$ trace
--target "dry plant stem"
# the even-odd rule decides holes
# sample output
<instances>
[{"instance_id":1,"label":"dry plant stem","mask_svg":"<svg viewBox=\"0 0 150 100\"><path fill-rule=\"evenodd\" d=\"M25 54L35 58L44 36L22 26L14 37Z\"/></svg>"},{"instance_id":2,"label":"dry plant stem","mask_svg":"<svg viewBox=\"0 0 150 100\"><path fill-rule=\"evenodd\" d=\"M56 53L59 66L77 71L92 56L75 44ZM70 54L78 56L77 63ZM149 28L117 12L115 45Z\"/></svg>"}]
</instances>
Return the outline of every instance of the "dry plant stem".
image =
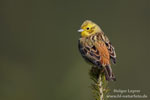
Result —
<instances>
[{"instance_id":1,"label":"dry plant stem","mask_svg":"<svg viewBox=\"0 0 150 100\"><path fill-rule=\"evenodd\" d=\"M104 100L103 89L102 83L103 85L102 80L102 75L100 73L98 81L99 90L100 100Z\"/></svg>"},{"instance_id":2,"label":"dry plant stem","mask_svg":"<svg viewBox=\"0 0 150 100\"><path fill-rule=\"evenodd\" d=\"M106 99L106 95L108 91L107 84L107 82L105 78L104 71L101 71L103 70L96 68L98 67L92 67L89 74L91 79L92 79L93 83L91 85L92 91L94 95L93 95L95 99L96 100L105 100Z\"/></svg>"}]
</instances>

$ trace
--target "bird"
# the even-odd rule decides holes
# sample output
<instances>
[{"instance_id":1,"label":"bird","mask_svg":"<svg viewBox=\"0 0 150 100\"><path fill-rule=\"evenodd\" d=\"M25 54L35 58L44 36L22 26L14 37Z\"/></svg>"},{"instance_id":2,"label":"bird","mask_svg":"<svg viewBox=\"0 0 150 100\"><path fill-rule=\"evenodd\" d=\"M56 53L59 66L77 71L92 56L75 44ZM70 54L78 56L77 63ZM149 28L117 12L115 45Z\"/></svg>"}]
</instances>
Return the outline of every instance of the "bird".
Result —
<instances>
[{"instance_id":1,"label":"bird","mask_svg":"<svg viewBox=\"0 0 150 100\"><path fill-rule=\"evenodd\" d=\"M113 46L106 35L104 33L100 27L100 26L93 22L94 21L88 20L86 20L82 23L81 28L77 31L80 33L80 37L78 43L78 47L80 52L82 56L86 61L91 63L91 64L99 69L103 70L105 77L106 80L109 81L116 81L116 78L113 72L112 73L111 62L116 65L116 55L115 50Z\"/></svg>"}]
</instances>

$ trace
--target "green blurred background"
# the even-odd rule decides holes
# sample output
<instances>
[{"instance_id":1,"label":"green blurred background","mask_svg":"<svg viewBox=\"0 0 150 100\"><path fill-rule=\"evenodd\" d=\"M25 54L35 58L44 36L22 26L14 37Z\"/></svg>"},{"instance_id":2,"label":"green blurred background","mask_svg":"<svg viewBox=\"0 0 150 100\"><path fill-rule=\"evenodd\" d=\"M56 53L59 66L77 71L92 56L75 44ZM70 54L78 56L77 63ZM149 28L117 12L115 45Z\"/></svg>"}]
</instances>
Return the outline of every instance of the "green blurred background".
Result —
<instances>
[{"instance_id":1,"label":"green blurred background","mask_svg":"<svg viewBox=\"0 0 150 100\"><path fill-rule=\"evenodd\" d=\"M113 90L114 88L119 89L139 89L150 97L150 68L149 64L150 60L150 11L150 0L83 0L85 1L77 0L13 0L1 0L0 3L0 100L94 100L92 96L91 90L89 87L91 82L88 73L91 66L86 63L81 56L78 50L78 40L80 35L77 31L84 20L89 19L99 24L105 33L109 38L116 49L117 57L117 64L112 66L115 74L117 78L117 82L110 82L109 87Z\"/></svg>"}]
</instances>

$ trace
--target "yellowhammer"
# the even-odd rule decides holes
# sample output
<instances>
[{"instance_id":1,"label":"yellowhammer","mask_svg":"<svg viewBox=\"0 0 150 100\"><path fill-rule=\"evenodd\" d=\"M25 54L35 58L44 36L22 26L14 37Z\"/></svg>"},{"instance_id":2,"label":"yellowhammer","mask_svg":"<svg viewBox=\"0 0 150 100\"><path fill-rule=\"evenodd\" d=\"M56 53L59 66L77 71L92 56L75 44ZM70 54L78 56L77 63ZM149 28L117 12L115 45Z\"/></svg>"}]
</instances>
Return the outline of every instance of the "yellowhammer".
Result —
<instances>
[{"instance_id":1,"label":"yellowhammer","mask_svg":"<svg viewBox=\"0 0 150 100\"><path fill-rule=\"evenodd\" d=\"M116 64L116 54L114 48L111 44L108 38L107 37L98 25L93 22L89 20L87 20L82 23L80 31L79 29L78 32L81 32L81 36L79 40L79 50L81 54L85 60L91 63L98 68L103 70L105 74L106 80L113 80L111 81L117 80L112 72L110 61L110 58L114 64L115 62Z\"/></svg>"}]
</instances>

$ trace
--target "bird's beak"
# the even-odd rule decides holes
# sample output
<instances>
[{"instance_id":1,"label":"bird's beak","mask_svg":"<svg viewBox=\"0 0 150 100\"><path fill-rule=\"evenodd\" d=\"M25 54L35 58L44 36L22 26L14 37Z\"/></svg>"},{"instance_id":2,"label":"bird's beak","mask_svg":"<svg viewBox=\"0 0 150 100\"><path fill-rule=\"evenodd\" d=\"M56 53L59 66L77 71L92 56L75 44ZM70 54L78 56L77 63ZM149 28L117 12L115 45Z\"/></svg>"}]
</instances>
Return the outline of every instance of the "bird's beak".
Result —
<instances>
[{"instance_id":1,"label":"bird's beak","mask_svg":"<svg viewBox=\"0 0 150 100\"><path fill-rule=\"evenodd\" d=\"M83 32L84 30L83 29L79 29L78 32Z\"/></svg>"}]
</instances>

